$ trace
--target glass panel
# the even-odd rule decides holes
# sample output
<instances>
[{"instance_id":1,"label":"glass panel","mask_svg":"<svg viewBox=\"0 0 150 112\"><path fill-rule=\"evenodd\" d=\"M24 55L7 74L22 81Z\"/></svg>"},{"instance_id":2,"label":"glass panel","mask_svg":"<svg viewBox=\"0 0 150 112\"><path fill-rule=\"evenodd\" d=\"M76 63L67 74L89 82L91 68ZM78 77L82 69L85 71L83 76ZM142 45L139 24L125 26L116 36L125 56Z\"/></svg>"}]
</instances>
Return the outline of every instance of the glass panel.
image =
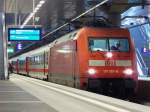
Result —
<instances>
[{"instance_id":1,"label":"glass panel","mask_svg":"<svg viewBox=\"0 0 150 112\"><path fill-rule=\"evenodd\" d=\"M89 41L89 47L91 51L108 51L107 43L107 39L92 39L92 37Z\"/></svg>"},{"instance_id":2,"label":"glass panel","mask_svg":"<svg viewBox=\"0 0 150 112\"><path fill-rule=\"evenodd\" d=\"M128 52L129 50L129 44L127 39L109 39L110 51L115 51L124 52Z\"/></svg>"},{"instance_id":3,"label":"glass panel","mask_svg":"<svg viewBox=\"0 0 150 112\"><path fill-rule=\"evenodd\" d=\"M90 38L89 41L89 49L92 51L113 51L124 52L128 52L129 50L129 46L128 39L119 39L121 38L117 39L113 39L109 38L107 39L101 38L103 39Z\"/></svg>"}]
</instances>

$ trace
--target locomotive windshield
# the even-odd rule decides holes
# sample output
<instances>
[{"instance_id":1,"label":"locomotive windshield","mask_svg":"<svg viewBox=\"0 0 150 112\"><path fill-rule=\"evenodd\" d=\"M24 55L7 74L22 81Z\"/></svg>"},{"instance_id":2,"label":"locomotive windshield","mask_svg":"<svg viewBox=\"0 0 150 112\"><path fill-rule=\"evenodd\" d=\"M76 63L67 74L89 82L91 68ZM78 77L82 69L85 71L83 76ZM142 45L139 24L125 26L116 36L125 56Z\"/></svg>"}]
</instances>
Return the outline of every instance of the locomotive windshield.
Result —
<instances>
[{"instance_id":1,"label":"locomotive windshield","mask_svg":"<svg viewBox=\"0 0 150 112\"><path fill-rule=\"evenodd\" d=\"M107 39L90 39L89 42L89 46L92 52L93 51L108 51Z\"/></svg>"},{"instance_id":2,"label":"locomotive windshield","mask_svg":"<svg viewBox=\"0 0 150 112\"><path fill-rule=\"evenodd\" d=\"M124 52L128 52L129 50L129 44L128 39L109 39L111 38L106 39L102 39L90 38L89 41L89 47L91 51L115 51Z\"/></svg>"}]
</instances>

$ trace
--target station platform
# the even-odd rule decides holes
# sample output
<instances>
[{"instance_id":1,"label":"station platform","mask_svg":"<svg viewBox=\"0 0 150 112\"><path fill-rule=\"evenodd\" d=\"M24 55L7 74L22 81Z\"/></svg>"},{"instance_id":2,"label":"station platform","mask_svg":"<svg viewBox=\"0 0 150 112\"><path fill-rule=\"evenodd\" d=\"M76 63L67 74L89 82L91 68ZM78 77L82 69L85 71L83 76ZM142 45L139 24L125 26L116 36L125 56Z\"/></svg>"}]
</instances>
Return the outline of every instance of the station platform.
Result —
<instances>
[{"instance_id":1,"label":"station platform","mask_svg":"<svg viewBox=\"0 0 150 112\"><path fill-rule=\"evenodd\" d=\"M149 106L146 106L117 99L97 94L85 91L56 84L44 81L31 78L18 75L14 74L12 74L9 81L0 81L0 112L149 112L150 108Z\"/></svg>"},{"instance_id":2,"label":"station platform","mask_svg":"<svg viewBox=\"0 0 150 112\"><path fill-rule=\"evenodd\" d=\"M10 81L0 81L0 112L56 112L55 110L46 104L41 101L37 98L24 90L15 84L14 82Z\"/></svg>"}]
</instances>

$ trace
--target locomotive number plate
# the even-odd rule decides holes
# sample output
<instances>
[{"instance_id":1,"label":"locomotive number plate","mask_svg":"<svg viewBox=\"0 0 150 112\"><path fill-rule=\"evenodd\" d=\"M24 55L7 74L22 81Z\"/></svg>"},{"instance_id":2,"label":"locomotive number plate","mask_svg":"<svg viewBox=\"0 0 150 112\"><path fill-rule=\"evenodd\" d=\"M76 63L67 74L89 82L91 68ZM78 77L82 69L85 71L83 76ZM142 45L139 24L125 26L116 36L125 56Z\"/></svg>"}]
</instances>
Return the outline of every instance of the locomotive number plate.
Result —
<instances>
[{"instance_id":1,"label":"locomotive number plate","mask_svg":"<svg viewBox=\"0 0 150 112\"><path fill-rule=\"evenodd\" d=\"M116 61L114 60L106 60L105 62L105 66L116 66Z\"/></svg>"}]
</instances>

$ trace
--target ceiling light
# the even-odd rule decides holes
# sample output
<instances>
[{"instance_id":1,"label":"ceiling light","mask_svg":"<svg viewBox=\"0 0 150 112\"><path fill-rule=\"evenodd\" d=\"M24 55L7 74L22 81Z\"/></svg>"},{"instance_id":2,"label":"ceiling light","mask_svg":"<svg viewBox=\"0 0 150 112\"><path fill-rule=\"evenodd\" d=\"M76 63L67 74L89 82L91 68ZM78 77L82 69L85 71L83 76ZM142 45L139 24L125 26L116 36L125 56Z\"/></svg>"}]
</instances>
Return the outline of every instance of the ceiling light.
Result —
<instances>
[{"instance_id":1,"label":"ceiling light","mask_svg":"<svg viewBox=\"0 0 150 112\"><path fill-rule=\"evenodd\" d=\"M39 9L42 5L43 4L38 4L37 6Z\"/></svg>"},{"instance_id":2,"label":"ceiling light","mask_svg":"<svg viewBox=\"0 0 150 112\"><path fill-rule=\"evenodd\" d=\"M37 14L37 12L42 6L45 2L45 0L41 0L37 5L33 11L33 12L29 14L29 15L21 26L20 28L24 28L24 27L30 20L35 14L36 12Z\"/></svg>"},{"instance_id":3,"label":"ceiling light","mask_svg":"<svg viewBox=\"0 0 150 112\"><path fill-rule=\"evenodd\" d=\"M45 0L42 0L38 3L43 4L45 3Z\"/></svg>"},{"instance_id":4,"label":"ceiling light","mask_svg":"<svg viewBox=\"0 0 150 112\"><path fill-rule=\"evenodd\" d=\"M35 11L37 11L41 8L37 7L36 6Z\"/></svg>"}]
</instances>

